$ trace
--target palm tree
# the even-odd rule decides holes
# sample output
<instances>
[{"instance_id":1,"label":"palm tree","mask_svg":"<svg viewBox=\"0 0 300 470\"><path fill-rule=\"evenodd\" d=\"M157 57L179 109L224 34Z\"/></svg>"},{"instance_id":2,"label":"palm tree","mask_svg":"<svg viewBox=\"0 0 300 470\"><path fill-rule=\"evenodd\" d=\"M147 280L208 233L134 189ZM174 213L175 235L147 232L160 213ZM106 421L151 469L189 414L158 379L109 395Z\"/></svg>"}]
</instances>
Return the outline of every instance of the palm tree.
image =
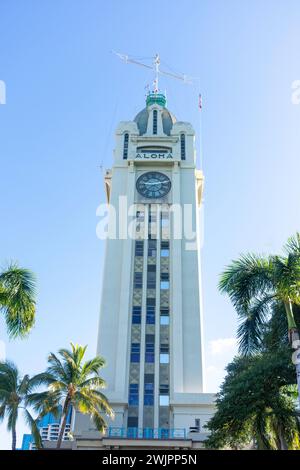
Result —
<instances>
[{"instance_id":1,"label":"palm tree","mask_svg":"<svg viewBox=\"0 0 300 470\"><path fill-rule=\"evenodd\" d=\"M0 310L4 315L9 336L14 338L17 337L23 337L30 331L34 324L35 316L35 285L36 283L34 274L27 269L20 268L17 264L10 264L0 275Z\"/></svg>"},{"instance_id":2,"label":"palm tree","mask_svg":"<svg viewBox=\"0 0 300 470\"><path fill-rule=\"evenodd\" d=\"M288 326L288 334L291 345L300 352L299 335L297 327L297 320L294 315L296 306L300 306L300 236L298 232L295 237L290 238L284 248L285 256L270 256L266 257L253 254L244 255L230 264L221 276L219 287L221 291L228 294L240 318L240 324L238 329L239 347L241 353L247 355L259 351L265 326L276 309L274 308L277 304L284 306L285 314ZM299 404L300 402L300 364L296 364Z\"/></svg>"},{"instance_id":3,"label":"palm tree","mask_svg":"<svg viewBox=\"0 0 300 470\"><path fill-rule=\"evenodd\" d=\"M36 445L38 448L42 446L40 433L36 421L32 416L29 410L31 401L30 400L32 391L41 384L41 376L37 375L31 378L27 375L21 377L16 365L11 362L8 361L4 362L0 362L0 423L7 417L7 428L12 434L12 450L16 450L16 428L19 412L22 408L25 421L30 428Z\"/></svg>"},{"instance_id":4,"label":"palm tree","mask_svg":"<svg viewBox=\"0 0 300 470\"><path fill-rule=\"evenodd\" d=\"M42 378L44 382L48 384L49 388L48 392L38 393L32 398L35 402L35 409L40 411L40 417L49 412L57 416L62 404L62 413L60 425L60 430L57 443L57 449L61 447L63 437L65 430L67 418L70 407L84 414L89 414L100 433L104 431L106 423L103 417L103 413L111 417L114 415L105 395L99 390L105 388L105 382L99 375L101 369L105 364L103 357L97 356L90 360L84 361L84 358L87 346L85 347L71 343L71 350L61 349L58 353L59 357L52 352L48 358L48 367Z\"/></svg>"}]
</instances>

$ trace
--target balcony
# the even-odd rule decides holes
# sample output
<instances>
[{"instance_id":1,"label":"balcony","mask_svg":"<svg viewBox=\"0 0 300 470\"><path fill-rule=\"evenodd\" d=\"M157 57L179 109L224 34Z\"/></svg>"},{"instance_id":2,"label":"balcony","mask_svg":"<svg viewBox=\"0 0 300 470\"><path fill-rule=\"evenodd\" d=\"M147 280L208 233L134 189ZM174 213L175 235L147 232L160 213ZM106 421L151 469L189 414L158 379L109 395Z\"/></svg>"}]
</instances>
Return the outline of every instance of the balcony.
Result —
<instances>
[{"instance_id":1,"label":"balcony","mask_svg":"<svg viewBox=\"0 0 300 470\"><path fill-rule=\"evenodd\" d=\"M112 427L108 427L105 437L118 439L122 438L127 439L155 439L159 440L180 439L185 439L187 438L185 429L175 428L177 429L159 428L134 428Z\"/></svg>"}]
</instances>

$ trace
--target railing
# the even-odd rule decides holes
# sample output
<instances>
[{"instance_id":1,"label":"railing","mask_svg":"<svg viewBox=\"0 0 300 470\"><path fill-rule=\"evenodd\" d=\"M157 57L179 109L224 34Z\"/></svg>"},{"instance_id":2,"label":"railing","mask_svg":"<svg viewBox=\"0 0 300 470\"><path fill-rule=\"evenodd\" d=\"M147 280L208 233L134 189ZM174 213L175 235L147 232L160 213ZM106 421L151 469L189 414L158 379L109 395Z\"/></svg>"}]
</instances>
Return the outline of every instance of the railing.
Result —
<instances>
[{"instance_id":1,"label":"railing","mask_svg":"<svg viewBox=\"0 0 300 470\"><path fill-rule=\"evenodd\" d=\"M106 432L106 436L110 438L116 438L139 439L186 439L186 430L179 428L174 429L162 428L133 428L113 427L109 427Z\"/></svg>"}]
</instances>

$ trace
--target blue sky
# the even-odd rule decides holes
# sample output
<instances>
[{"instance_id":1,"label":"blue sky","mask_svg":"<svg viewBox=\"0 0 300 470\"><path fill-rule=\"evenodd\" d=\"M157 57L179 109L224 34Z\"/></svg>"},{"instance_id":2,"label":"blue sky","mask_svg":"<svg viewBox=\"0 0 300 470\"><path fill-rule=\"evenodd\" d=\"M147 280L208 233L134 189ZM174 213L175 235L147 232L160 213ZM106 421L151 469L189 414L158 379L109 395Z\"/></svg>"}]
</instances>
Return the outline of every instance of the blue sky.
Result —
<instances>
[{"instance_id":1,"label":"blue sky","mask_svg":"<svg viewBox=\"0 0 300 470\"><path fill-rule=\"evenodd\" d=\"M144 105L145 84L151 83L151 75L142 69L121 63L110 51L114 49L140 57L149 57L159 52L163 62L171 68L200 78L200 84L189 86L169 80L161 80L161 88L167 90L169 109L181 120L190 121L199 133L198 92L203 96L202 127L203 155L205 176L203 270L204 320L209 390L215 390L220 380L224 363L233 356L236 316L230 304L217 290L218 275L229 261L245 251L278 252L288 236L299 230L300 204L299 166L300 144L299 138L300 106L291 103L292 81L300 79L299 49L300 39L300 3L296 0L228 0L146 1L55 0L33 1L2 0L0 7L0 79L6 83L6 105L0 105L0 122L1 198L0 263L15 260L34 271L38 278L38 307L36 327L28 340L9 342L5 334L4 324L0 319L0 339L5 342L7 356L18 364L23 373L36 373L45 367L47 353L68 345L70 340L89 345L90 355L95 353L104 245L96 236L96 208L104 199L102 176L99 165L110 167L114 143L113 132L119 120L131 120ZM0 448L10 446L10 437L1 426ZM24 429L20 423L19 438Z\"/></svg>"}]
</instances>

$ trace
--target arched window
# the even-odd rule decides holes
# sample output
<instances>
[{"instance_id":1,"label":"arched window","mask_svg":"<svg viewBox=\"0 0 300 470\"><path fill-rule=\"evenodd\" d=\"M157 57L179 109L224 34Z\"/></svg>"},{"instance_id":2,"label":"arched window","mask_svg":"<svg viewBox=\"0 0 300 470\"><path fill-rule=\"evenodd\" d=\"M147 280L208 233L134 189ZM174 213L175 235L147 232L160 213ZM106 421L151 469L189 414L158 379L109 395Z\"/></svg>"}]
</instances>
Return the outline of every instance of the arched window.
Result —
<instances>
[{"instance_id":1,"label":"arched window","mask_svg":"<svg viewBox=\"0 0 300 470\"><path fill-rule=\"evenodd\" d=\"M124 134L123 152L123 159L127 159L128 157L128 148L129 138L129 134L127 133Z\"/></svg>"},{"instance_id":2,"label":"arched window","mask_svg":"<svg viewBox=\"0 0 300 470\"><path fill-rule=\"evenodd\" d=\"M157 134L157 110L153 110L153 134Z\"/></svg>"},{"instance_id":3,"label":"arched window","mask_svg":"<svg viewBox=\"0 0 300 470\"><path fill-rule=\"evenodd\" d=\"M185 160L186 158L186 149L185 138L185 134L182 133L180 136L180 144L181 148L180 146L181 154L181 160Z\"/></svg>"}]
</instances>

